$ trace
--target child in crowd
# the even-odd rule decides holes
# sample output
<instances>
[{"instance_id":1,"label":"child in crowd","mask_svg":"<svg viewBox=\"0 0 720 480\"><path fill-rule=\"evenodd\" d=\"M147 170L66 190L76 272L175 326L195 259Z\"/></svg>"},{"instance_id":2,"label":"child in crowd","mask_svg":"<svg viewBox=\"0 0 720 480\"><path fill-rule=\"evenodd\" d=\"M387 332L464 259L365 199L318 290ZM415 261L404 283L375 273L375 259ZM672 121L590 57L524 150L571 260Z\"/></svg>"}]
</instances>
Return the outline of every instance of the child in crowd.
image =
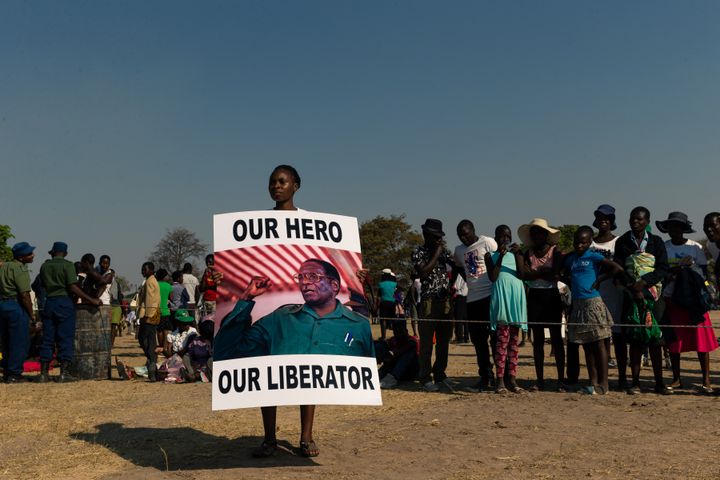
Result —
<instances>
[{"instance_id":1,"label":"child in crowd","mask_svg":"<svg viewBox=\"0 0 720 480\"><path fill-rule=\"evenodd\" d=\"M200 381L207 382L212 379L212 358L213 354L212 345L212 341L214 334L214 322L211 320L203 320L199 326L199 335L191 335L187 345L186 354L182 356L183 361L186 371L186 379L191 382Z\"/></svg>"},{"instance_id":2,"label":"child in crowd","mask_svg":"<svg viewBox=\"0 0 720 480\"><path fill-rule=\"evenodd\" d=\"M510 228L506 225L501 225L495 228L495 240L499 249L493 253L486 253L485 260L489 278L493 283L490 304L490 313L491 329L496 332L497 340L494 354L496 369L496 393L507 393L508 390L514 393L523 393L523 389L517 385L516 380L518 360L520 330L527 331L527 311L525 289L522 279L524 272L524 260L518 245L512 242L512 234ZM507 387L505 383L506 363L509 367ZM512 255L507 255L509 250Z\"/></svg>"},{"instance_id":3,"label":"child in crowd","mask_svg":"<svg viewBox=\"0 0 720 480\"><path fill-rule=\"evenodd\" d=\"M583 346L590 382L585 392L591 394L606 394L608 390L608 352L605 340L611 337L613 321L612 316L603 301L598 290L600 283L612 275L621 273L623 269L618 265L597 252L590 250L593 239L593 229L588 226L582 226L576 230L573 241L574 251L564 259L563 269L569 276L572 298L572 307L568 331L569 341ZM607 271L610 275L599 275L601 268Z\"/></svg>"}]
</instances>

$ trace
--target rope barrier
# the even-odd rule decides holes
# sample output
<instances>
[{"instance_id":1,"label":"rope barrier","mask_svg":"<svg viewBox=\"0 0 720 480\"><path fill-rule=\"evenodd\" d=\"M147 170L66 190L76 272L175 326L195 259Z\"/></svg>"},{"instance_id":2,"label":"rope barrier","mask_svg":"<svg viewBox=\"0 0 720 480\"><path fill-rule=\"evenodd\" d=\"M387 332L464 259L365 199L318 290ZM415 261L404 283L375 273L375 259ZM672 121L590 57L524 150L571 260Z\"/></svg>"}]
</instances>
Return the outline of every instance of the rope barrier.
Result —
<instances>
[{"instance_id":1,"label":"rope barrier","mask_svg":"<svg viewBox=\"0 0 720 480\"><path fill-rule=\"evenodd\" d=\"M401 318L393 317L383 317L373 316L372 319L375 320L397 321L399 320L425 322L449 322L447 323L461 322L485 324L491 324L492 322L486 320L464 319L463 320L449 319L416 318L406 317ZM527 322L528 326L540 325L553 326L566 326L570 325L593 326L607 326L606 324L596 323L580 323L563 321L561 322ZM655 325L662 328L715 328L720 328L720 324L702 325L677 325L656 323ZM637 324L619 323L613 323L612 326L621 327L641 327L650 328L651 326ZM518 326L516 323L510 326Z\"/></svg>"}]
</instances>

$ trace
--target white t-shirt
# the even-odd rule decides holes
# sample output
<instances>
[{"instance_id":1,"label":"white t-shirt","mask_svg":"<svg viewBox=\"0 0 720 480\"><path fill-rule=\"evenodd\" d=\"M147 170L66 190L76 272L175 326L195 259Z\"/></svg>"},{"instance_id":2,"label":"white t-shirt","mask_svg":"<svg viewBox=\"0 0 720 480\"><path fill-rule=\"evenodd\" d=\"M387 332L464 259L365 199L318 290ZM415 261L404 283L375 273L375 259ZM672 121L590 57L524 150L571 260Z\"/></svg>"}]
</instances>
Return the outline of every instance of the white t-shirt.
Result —
<instances>
[{"instance_id":1,"label":"white t-shirt","mask_svg":"<svg viewBox=\"0 0 720 480\"><path fill-rule=\"evenodd\" d=\"M623 292L621 288L615 285L614 279L610 278L602 282L599 287L599 291L602 299L612 316L614 323L622 323ZM615 237L607 242L597 242L593 240L589 249L602 255L607 259L612 260L614 256L615 245L619 237Z\"/></svg>"},{"instance_id":2,"label":"white t-shirt","mask_svg":"<svg viewBox=\"0 0 720 480\"><path fill-rule=\"evenodd\" d=\"M668 263L671 268L679 266L681 262L689 266L695 265L699 267L707 266L707 259L701 245L697 242L688 238L684 245L674 245L671 240L666 240L665 245L668 259ZM674 290L674 279L664 286L663 296L667 297L671 297ZM691 262L689 264L684 262Z\"/></svg>"},{"instance_id":3,"label":"white t-shirt","mask_svg":"<svg viewBox=\"0 0 720 480\"><path fill-rule=\"evenodd\" d=\"M488 276L484 258L486 253L491 253L497 250L497 244L494 239L486 236L479 236L477 241L468 247L461 243L455 248L454 257L457 266L465 269L466 281L468 287L467 302L471 302L483 299L491 295L492 289L492 283Z\"/></svg>"},{"instance_id":4,"label":"white t-shirt","mask_svg":"<svg viewBox=\"0 0 720 480\"><path fill-rule=\"evenodd\" d=\"M197 331L194 327L190 327L187 331L182 332L178 330L175 330L171 333L167 335L166 340L171 343L172 347L172 352L177 353L187 347L188 338L192 333L197 335Z\"/></svg>"},{"instance_id":5,"label":"white t-shirt","mask_svg":"<svg viewBox=\"0 0 720 480\"><path fill-rule=\"evenodd\" d=\"M106 285L103 292L100 294L99 298L103 305L111 305L111 291L115 285L115 291L117 291L115 276L113 274L113 278L112 282ZM114 273L112 269L110 271Z\"/></svg>"},{"instance_id":6,"label":"white t-shirt","mask_svg":"<svg viewBox=\"0 0 720 480\"><path fill-rule=\"evenodd\" d=\"M199 284L199 280L195 276L191 274L183 274L183 284L188 293L190 299L188 303L194 304L197 303L195 294L196 288Z\"/></svg>"}]
</instances>

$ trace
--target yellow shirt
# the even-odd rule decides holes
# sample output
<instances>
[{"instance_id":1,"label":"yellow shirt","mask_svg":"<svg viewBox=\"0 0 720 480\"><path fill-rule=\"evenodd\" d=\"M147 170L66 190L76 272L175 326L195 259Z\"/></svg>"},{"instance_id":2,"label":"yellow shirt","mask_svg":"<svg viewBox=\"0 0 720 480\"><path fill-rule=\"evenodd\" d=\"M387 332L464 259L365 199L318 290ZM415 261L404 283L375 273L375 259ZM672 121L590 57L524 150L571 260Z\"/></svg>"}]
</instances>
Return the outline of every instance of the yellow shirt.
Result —
<instances>
[{"instance_id":1,"label":"yellow shirt","mask_svg":"<svg viewBox=\"0 0 720 480\"><path fill-rule=\"evenodd\" d=\"M140 290L138 297L137 317L142 320L142 319L147 316L146 323L153 324L158 324L160 320L159 310L160 306L160 292L159 285L154 275L149 275Z\"/></svg>"}]
</instances>

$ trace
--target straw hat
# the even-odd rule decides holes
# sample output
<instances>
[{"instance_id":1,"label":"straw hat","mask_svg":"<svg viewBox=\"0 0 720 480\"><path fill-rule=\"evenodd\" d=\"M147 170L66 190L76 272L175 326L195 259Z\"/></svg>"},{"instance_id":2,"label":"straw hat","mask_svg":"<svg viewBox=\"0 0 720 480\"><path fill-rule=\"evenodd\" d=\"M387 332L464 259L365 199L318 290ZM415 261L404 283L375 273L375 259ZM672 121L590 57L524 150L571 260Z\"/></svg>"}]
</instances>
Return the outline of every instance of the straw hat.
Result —
<instances>
[{"instance_id":1,"label":"straw hat","mask_svg":"<svg viewBox=\"0 0 720 480\"><path fill-rule=\"evenodd\" d=\"M560 241L560 230L549 227L547 220L540 218L535 218L528 224L521 225L518 229L518 236L524 245L532 245L532 241L530 237L530 229L535 226L543 229L548 232L548 244L555 245Z\"/></svg>"}]
</instances>

